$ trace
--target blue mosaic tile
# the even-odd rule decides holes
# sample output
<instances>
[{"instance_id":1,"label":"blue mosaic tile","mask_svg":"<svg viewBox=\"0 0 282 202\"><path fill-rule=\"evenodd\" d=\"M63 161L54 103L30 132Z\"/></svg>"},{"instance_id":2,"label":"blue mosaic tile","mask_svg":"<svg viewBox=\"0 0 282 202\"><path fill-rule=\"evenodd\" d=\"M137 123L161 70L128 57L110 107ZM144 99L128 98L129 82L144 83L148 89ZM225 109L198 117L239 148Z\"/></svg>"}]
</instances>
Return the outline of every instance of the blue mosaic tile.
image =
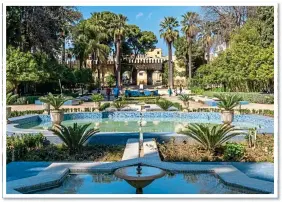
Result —
<instances>
[{"instance_id":1,"label":"blue mosaic tile","mask_svg":"<svg viewBox=\"0 0 282 202\"><path fill-rule=\"evenodd\" d=\"M23 116L22 116L10 118L8 119L12 122L10 123L17 124L15 123L19 124L23 124L31 122L35 122L39 121L39 119L38 115L25 115Z\"/></svg>"},{"instance_id":2,"label":"blue mosaic tile","mask_svg":"<svg viewBox=\"0 0 282 202\"><path fill-rule=\"evenodd\" d=\"M221 114L214 112L171 112L165 111L163 112L142 112L143 120L150 121L174 121L196 123L216 123L221 124ZM118 111L114 112L90 112L68 113L64 114L64 120L89 119L95 119L101 120L106 117L115 121L136 121L140 120L141 112L133 111ZM246 114L244 115L234 115L234 120L233 125L238 126L245 128L256 127L260 133L274 133L274 118L258 115ZM51 121L50 116L48 115L27 115L25 116L16 117L9 119L13 123L24 124L36 122L40 122L47 123Z\"/></svg>"},{"instance_id":3,"label":"blue mosaic tile","mask_svg":"<svg viewBox=\"0 0 282 202\"><path fill-rule=\"evenodd\" d=\"M100 112L81 112L79 113L65 113L64 116L64 120L68 120L85 119L102 119L102 113ZM50 115L39 115L39 121L42 122L50 122L51 120Z\"/></svg>"}]
</instances>

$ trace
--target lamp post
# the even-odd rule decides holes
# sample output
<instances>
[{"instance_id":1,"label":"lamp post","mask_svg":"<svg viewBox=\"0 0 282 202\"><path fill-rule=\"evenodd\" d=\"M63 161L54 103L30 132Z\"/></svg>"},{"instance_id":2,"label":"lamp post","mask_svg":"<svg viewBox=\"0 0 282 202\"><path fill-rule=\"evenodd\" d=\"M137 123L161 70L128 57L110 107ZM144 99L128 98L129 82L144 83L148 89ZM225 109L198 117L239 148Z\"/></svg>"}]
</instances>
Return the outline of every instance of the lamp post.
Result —
<instances>
[{"instance_id":1,"label":"lamp post","mask_svg":"<svg viewBox=\"0 0 282 202\"><path fill-rule=\"evenodd\" d=\"M140 111L140 117L139 132L139 158L142 158L144 155L143 143L143 139L142 124L143 121L142 116L142 111Z\"/></svg>"}]
</instances>

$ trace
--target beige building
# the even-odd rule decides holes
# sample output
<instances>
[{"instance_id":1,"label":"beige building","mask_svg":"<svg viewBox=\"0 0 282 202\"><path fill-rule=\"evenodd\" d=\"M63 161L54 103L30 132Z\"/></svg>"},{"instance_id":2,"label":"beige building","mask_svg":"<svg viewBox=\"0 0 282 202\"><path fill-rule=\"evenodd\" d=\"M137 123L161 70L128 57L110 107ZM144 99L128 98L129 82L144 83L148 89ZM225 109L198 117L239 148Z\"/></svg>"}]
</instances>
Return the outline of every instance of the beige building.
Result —
<instances>
[{"instance_id":1,"label":"beige building","mask_svg":"<svg viewBox=\"0 0 282 202\"><path fill-rule=\"evenodd\" d=\"M134 62L131 57L121 62L121 66L129 65L135 68L125 68L127 69L131 69L131 71L127 71L123 72L121 77L124 85L128 84L133 85L137 85L141 84L148 85L162 85L163 75L163 70L165 62L168 60L168 56L162 56L162 49L158 48L147 52L143 55L138 55ZM100 71L99 69L101 81L104 84L106 76L115 74L115 69L114 64L113 57L109 57L107 64L100 65ZM186 81L185 77L175 76L174 81L174 85L186 85ZM93 76L97 78L98 76L98 71L97 66L94 62L94 65L91 65L92 60L87 60L87 66L93 68L94 73ZM180 71L184 71L179 66L175 56L172 57L175 70Z\"/></svg>"}]
</instances>

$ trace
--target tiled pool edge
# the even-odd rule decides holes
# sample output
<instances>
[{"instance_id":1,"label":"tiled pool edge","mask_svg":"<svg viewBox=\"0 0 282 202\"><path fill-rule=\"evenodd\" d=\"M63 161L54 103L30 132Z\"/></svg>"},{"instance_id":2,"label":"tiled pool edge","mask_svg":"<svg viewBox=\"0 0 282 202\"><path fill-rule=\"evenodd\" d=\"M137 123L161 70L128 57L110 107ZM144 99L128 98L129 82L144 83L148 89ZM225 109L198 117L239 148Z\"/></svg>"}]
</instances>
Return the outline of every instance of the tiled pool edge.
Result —
<instances>
[{"instance_id":1,"label":"tiled pool edge","mask_svg":"<svg viewBox=\"0 0 282 202\"><path fill-rule=\"evenodd\" d=\"M102 119L106 117L117 121L126 119L130 118L131 119L139 119L140 115L140 112L132 111L128 111L124 112L118 111L120 112L87 112L69 113L65 113L65 120L85 119L89 119L89 118L97 120ZM7 125L7 135L14 134L25 134L29 133L33 134L37 133L41 133L48 136L53 134L50 131L42 129L27 129L17 128L16 126L25 122L30 122L35 121L39 119L40 121L47 122L51 120L49 115L34 114L36 115L27 115L18 117L10 118L11 123ZM205 118L209 120L215 119L220 121L220 113L208 112L143 112L144 118L155 119L163 118L194 119ZM258 130L262 133L274 133L274 119L269 117L258 115L235 115L234 120L235 122L239 120L245 122L259 122L264 123L265 127Z\"/></svg>"},{"instance_id":2,"label":"tiled pool edge","mask_svg":"<svg viewBox=\"0 0 282 202\"><path fill-rule=\"evenodd\" d=\"M160 168L165 170L177 172L211 172L215 174L225 183L237 187L241 187L261 192L273 194L274 190L274 183L272 182L260 180L248 177L247 175L243 173L233 166L229 165L194 165L177 164L173 163L165 162L157 162L151 159L137 158L138 159L125 160L125 161L105 163L106 162L82 163L53 163L45 170L41 172L35 176L7 182L7 194L22 194L17 190L24 190L30 192L36 190L45 186L58 186L62 181L67 174L75 172L112 172L117 169L126 166L137 165L135 164L141 163L142 165L146 165Z\"/></svg>"}]
</instances>

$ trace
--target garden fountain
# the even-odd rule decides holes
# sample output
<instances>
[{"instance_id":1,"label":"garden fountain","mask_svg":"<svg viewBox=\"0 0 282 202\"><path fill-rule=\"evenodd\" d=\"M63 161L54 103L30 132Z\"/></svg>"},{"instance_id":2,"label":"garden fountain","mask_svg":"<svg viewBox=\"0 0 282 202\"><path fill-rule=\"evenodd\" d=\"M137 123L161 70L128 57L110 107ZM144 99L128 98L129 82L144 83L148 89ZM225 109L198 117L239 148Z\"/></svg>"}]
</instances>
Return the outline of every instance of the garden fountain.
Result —
<instances>
[{"instance_id":1,"label":"garden fountain","mask_svg":"<svg viewBox=\"0 0 282 202\"><path fill-rule=\"evenodd\" d=\"M116 170L114 174L118 177L125 180L128 183L135 188L136 188L136 194L142 194L143 192L143 188L147 186L153 182L154 180L162 177L165 175L165 171L161 169L153 167L146 166L142 166L142 164L138 162L138 165L134 166L124 167ZM143 127L142 110L140 110L139 139L139 146L138 150L139 158L143 158L144 157L143 138L142 125Z\"/></svg>"}]
</instances>

